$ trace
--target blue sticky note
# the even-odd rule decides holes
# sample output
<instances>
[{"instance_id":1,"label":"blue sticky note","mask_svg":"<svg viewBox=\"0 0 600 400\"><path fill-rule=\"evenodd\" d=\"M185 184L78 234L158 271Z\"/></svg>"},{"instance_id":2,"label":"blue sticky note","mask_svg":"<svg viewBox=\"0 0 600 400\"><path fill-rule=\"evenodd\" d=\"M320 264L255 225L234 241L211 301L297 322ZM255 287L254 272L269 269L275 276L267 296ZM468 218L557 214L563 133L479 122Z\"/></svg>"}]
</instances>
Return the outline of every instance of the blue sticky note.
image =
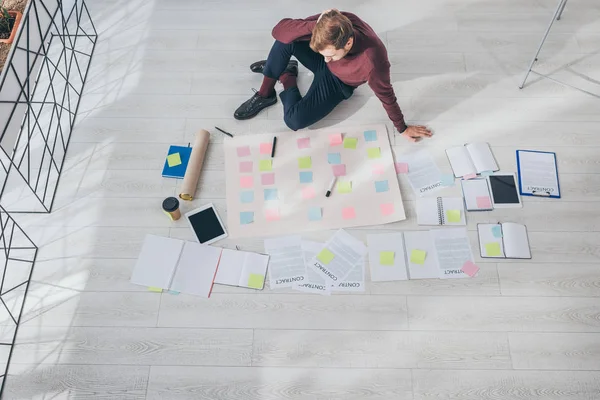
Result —
<instances>
[{"instance_id":1,"label":"blue sticky note","mask_svg":"<svg viewBox=\"0 0 600 400\"><path fill-rule=\"evenodd\" d=\"M240 199L241 203L252 203L254 200L254 192L252 191L244 191L240 192Z\"/></svg>"},{"instance_id":2,"label":"blue sticky note","mask_svg":"<svg viewBox=\"0 0 600 400\"><path fill-rule=\"evenodd\" d=\"M493 175L494 171L489 170L487 171L482 171L481 174L482 176L486 176Z\"/></svg>"},{"instance_id":3,"label":"blue sticky note","mask_svg":"<svg viewBox=\"0 0 600 400\"><path fill-rule=\"evenodd\" d=\"M273 200L277 200L278 198L278 194L277 189L264 189L264 200L266 201Z\"/></svg>"},{"instance_id":4,"label":"blue sticky note","mask_svg":"<svg viewBox=\"0 0 600 400\"><path fill-rule=\"evenodd\" d=\"M313 172L309 171L300 171L299 174L300 183L311 183L313 180Z\"/></svg>"},{"instance_id":5,"label":"blue sticky note","mask_svg":"<svg viewBox=\"0 0 600 400\"><path fill-rule=\"evenodd\" d=\"M169 290L168 293L172 295L179 295L180 293L181 292Z\"/></svg>"},{"instance_id":6,"label":"blue sticky note","mask_svg":"<svg viewBox=\"0 0 600 400\"><path fill-rule=\"evenodd\" d=\"M240 212L240 224L242 225L249 224L253 222L254 222L254 213L252 212Z\"/></svg>"},{"instance_id":7,"label":"blue sticky note","mask_svg":"<svg viewBox=\"0 0 600 400\"><path fill-rule=\"evenodd\" d=\"M374 130L369 130L364 132L364 137L367 142L377 141L377 132Z\"/></svg>"},{"instance_id":8,"label":"blue sticky note","mask_svg":"<svg viewBox=\"0 0 600 400\"><path fill-rule=\"evenodd\" d=\"M441 177L441 182L442 186L454 186L455 182L455 178L453 174L442 174Z\"/></svg>"},{"instance_id":9,"label":"blue sticky note","mask_svg":"<svg viewBox=\"0 0 600 400\"><path fill-rule=\"evenodd\" d=\"M383 192L387 192L389 189L388 181L386 180L382 181L375 181L375 186L377 194L378 193Z\"/></svg>"},{"instance_id":10,"label":"blue sticky note","mask_svg":"<svg viewBox=\"0 0 600 400\"><path fill-rule=\"evenodd\" d=\"M340 153L328 153L328 163L334 165L342 164L341 163L341 157Z\"/></svg>"},{"instance_id":11,"label":"blue sticky note","mask_svg":"<svg viewBox=\"0 0 600 400\"><path fill-rule=\"evenodd\" d=\"M502 232L501 226L497 225L492 227L492 232L494 236L494 237L498 238L502 238L503 237Z\"/></svg>"},{"instance_id":12,"label":"blue sticky note","mask_svg":"<svg viewBox=\"0 0 600 400\"><path fill-rule=\"evenodd\" d=\"M322 219L321 207L310 207L308 211L308 219L311 221L317 221Z\"/></svg>"}]
</instances>

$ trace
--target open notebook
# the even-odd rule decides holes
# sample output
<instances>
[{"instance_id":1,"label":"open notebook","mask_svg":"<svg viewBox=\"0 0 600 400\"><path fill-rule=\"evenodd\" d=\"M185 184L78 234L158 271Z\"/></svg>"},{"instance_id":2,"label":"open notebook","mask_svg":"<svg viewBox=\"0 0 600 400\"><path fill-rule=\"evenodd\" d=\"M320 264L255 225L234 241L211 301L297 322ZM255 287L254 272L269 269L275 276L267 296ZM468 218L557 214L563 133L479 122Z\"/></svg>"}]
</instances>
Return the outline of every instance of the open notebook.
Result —
<instances>
[{"instance_id":1,"label":"open notebook","mask_svg":"<svg viewBox=\"0 0 600 400\"><path fill-rule=\"evenodd\" d=\"M481 258L503 258L526 259L531 259L531 255L526 226L514 223L500 223L496 224L477 224L480 249Z\"/></svg>"},{"instance_id":2,"label":"open notebook","mask_svg":"<svg viewBox=\"0 0 600 400\"><path fill-rule=\"evenodd\" d=\"M447 149L446 153L454 173L455 177L461 177L474 174L478 174L487 171L498 171L499 169L488 143L471 143L463 146L459 146Z\"/></svg>"},{"instance_id":3,"label":"open notebook","mask_svg":"<svg viewBox=\"0 0 600 400\"><path fill-rule=\"evenodd\" d=\"M482 211L493 210L492 200L487 179L472 179L468 180L460 180L465 204L467 211Z\"/></svg>"},{"instance_id":4,"label":"open notebook","mask_svg":"<svg viewBox=\"0 0 600 400\"><path fill-rule=\"evenodd\" d=\"M446 197L438 197L436 198L425 198L417 199L417 221L419 225L466 225L465 212L462 198Z\"/></svg>"}]
</instances>

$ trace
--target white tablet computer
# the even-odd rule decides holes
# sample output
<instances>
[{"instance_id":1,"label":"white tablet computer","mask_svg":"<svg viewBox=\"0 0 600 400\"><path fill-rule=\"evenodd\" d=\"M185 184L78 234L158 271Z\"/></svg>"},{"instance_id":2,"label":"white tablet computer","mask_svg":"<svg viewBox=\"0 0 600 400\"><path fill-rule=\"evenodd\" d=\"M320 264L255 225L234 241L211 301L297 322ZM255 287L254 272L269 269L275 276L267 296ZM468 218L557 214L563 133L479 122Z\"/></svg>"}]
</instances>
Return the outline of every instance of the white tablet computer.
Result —
<instances>
[{"instance_id":1,"label":"white tablet computer","mask_svg":"<svg viewBox=\"0 0 600 400\"><path fill-rule=\"evenodd\" d=\"M222 222L213 204L209 203L185 214L186 218L200 244L210 244L227 237L228 235Z\"/></svg>"},{"instance_id":2,"label":"white tablet computer","mask_svg":"<svg viewBox=\"0 0 600 400\"><path fill-rule=\"evenodd\" d=\"M518 191L518 187L516 177L514 173L496 173L487 177L492 198L493 208L507 208L522 207L521 198Z\"/></svg>"}]
</instances>

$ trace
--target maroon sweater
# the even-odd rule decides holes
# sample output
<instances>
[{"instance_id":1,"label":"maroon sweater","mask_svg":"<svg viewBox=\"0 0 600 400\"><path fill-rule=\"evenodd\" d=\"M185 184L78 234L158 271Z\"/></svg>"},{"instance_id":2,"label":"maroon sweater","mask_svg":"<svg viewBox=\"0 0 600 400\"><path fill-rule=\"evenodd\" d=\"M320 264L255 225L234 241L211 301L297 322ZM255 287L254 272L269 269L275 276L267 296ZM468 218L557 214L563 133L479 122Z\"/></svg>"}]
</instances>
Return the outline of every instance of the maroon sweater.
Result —
<instances>
[{"instance_id":1,"label":"maroon sweater","mask_svg":"<svg viewBox=\"0 0 600 400\"><path fill-rule=\"evenodd\" d=\"M341 13L349 18L353 26L354 32L354 43L348 54L340 60L327 63L329 70L342 81L348 85L356 87L367 82L381 102L394 126L402 133L406 128L405 121L390 81L390 64L385 46L370 26L355 15L348 12ZM293 19L287 18L280 21L273 29L272 34L275 39L284 43L290 43L294 41L307 41L311 39L312 33L320 14L316 14L305 19Z\"/></svg>"}]
</instances>

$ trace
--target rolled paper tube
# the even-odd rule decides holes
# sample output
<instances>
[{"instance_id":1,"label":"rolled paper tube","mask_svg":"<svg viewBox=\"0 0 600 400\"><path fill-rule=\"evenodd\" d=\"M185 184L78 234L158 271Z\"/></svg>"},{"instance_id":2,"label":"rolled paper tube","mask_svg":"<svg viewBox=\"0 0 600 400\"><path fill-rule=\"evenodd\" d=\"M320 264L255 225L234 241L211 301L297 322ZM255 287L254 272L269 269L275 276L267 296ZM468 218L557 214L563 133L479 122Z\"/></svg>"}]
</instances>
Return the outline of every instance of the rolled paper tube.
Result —
<instances>
[{"instance_id":1,"label":"rolled paper tube","mask_svg":"<svg viewBox=\"0 0 600 400\"><path fill-rule=\"evenodd\" d=\"M187 168L184 177L179 197L183 200L191 201L196 191L196 190L202 167L205 157L209 141L209 132L203 129L201 129L196 135Z\"/></svg>"}]
</instances>

